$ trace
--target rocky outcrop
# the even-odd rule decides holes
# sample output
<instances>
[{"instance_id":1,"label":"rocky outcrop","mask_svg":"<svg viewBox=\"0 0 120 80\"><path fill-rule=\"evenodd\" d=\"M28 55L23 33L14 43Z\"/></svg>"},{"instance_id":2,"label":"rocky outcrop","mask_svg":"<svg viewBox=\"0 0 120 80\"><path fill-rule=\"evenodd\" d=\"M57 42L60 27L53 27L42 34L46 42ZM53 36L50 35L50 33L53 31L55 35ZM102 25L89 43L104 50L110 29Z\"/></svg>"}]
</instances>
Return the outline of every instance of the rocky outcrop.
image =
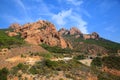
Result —
<instances>
[{"instance_id":1,"label":"rocky outcrop","mask_svg":"<svg viewBox=\"0 0 120 80\"><path fill-rule=\"evenodd\" d=\"M20 33L22 38L24 38L25 41L31 44L35 44L36 45L44 43L51 46L59 46L63 48L69 47L69 43L64 40L57 31L55 27L52 23L51 23L47 21L42 20L32 23L25 24L22 26L21 26L18 24L13 24L9 27L12 28L14 33ZM9 32L8 34L10 34ZM14 36L13 34L12 36Z\"/></svg>"},{"instance_id":2,"label":"rocky outcrop","mask_svg":"<svg viewBox=\"0 0 120 80\"><path fill-rule=\"evenodd\" d=\"M13 29L17 29L21 27L18 23L13 23L12 26L11 24L9 28Z\"/></svg>"},{"instance_id":3,"label":"rocky outcrop","mask_svg":"<svg viewBox=\"0 0 120 80\"><path fill-rule=\"evenodd\" d=\"M93 34L83 34L83 38L86 40L87 39L94 39L98 40L99 38L99 34L95 32L91 33Z\"/></svg>"},{"instance_id":4,"label":"rocky outcrop","mask_svg":"<svg viewBox=\"0 0 120 80\"><path fill-rule=\"evenodd\" d=\"M19 35L15 32L7 31L6 32L8 35L9 36L11 37Z\"/></svg>"},{"instance_id":5,"label":"rocky outcrop","mask_svg":"<svg viewBox=\"0 0 120 80\"><path fill-rule=\"evenodd\" d=\"M78 28L74 27L72 27L69 32L71 36L72 35L78 35L82 34L80 30Z\"/></svg>"},{"instance_id":6,"label":"rocky outcrop","mask_svg":"<svg viewBox=\"0 0 120 80\"><path fill-rule=\"evenodd\" d=\"M64 36L65 35L74 35L76 39L77 38L80 38L81 37L86 40L87 39L94 39L98 40L99 38L99 34L95 32L94 32L90 34L83 34L78 28L74 27L73 27L69 30L63 28L59 30L59 34Z\"/></svg>"},{"instance_id":7,"label":"rocky outcrop","mask_svg":"<svg viewBox=\"0 0 120 80\"><path fill-rule=\"evenodd\" d=\"M75 27L71 27L73 28L70 28L70 30L68 30L64 28L63 28L58 31L60 35L78 35L82 34L80 30Z\"/></svg>"}]
</instances>

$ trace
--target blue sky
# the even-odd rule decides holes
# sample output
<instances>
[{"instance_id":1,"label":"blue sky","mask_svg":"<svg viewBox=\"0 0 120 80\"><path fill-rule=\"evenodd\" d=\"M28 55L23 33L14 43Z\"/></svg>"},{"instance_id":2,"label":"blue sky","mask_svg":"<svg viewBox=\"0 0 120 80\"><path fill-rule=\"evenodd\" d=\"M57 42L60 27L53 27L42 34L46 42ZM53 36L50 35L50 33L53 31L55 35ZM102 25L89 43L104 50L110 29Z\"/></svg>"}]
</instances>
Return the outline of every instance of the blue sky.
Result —
<instances>
[{"instance_id":1,"label":"blue sky","mask_svg":"<svg viewBox=\"0 0 120 80\"><path fill-rule=\"evenodd\" d=\"M80 32L87 33L96 32L100 34L100 36L113 41L118 42L120 43L120 0L0 0L0 28L5 28L9 27L9 25L16 22L22 24L30 22L34 22L40 20L47 20L55 24L56 28L59 29L63 27L67 29L74 26L79 28L82 31Z\"/></svg>"}]
</instances>

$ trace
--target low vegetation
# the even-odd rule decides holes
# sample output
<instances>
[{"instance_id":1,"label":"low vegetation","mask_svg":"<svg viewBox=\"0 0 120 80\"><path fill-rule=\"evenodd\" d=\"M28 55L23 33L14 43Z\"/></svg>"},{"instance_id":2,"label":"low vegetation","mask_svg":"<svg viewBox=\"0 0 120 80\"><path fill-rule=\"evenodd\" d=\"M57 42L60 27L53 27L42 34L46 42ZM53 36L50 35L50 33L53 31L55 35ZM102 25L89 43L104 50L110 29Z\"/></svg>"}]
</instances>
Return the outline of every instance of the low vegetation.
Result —
<instances>
[{"instance_id":1,"label":"low vegetation","mask_svg":"<svg viewBox=\"0 0 120 80\"><path fill-rule=\"evenodd\" d=\"M100 72L97 77L98 77L98 80L120 80L120 76L113 75L105 72Z\"/></svg>"},{"instance_id":2,"label":"low vegetation","mask_svg":"<svg viewBox=\"0 0 120 80\"><path fill-rule=\"evenodd\" d=\"M91 66L96 67L102 67L102 59L98 57L94 58L91 64Z\"/></svg>"},{"instance_id":3,"label":"low vegetation","mask_svg":"<svg viewBox=\"0 0 120 80\"><path fill-rule=\"evenodd\" d=\"M4 68L0 70L0 80L7 80L7 76L9 72L7 68Z\"/></svg>"},{"instance_id":4,"label":"low vegetation","mask_svg":"<svg viewBox=\"0 0 120 80\"><path fill-rule=\"evenodd\" d=\"M10 70L10 74L15 75L19 72L17 71L21 71L20 70L24 73L26 73L29 67L30 66L22 63L19 63L18 65L14 67Z\"/></svg>"},{"instance_id":5,"label":"low vegetation","mask_svg":"<svg viewBox=\"0 0 120 80\"><path fill-rule=\"evenodd\" d=\"M10 37L4 32L7 30L0 30L0 48L10 48L11 45L17 45L17 46L21 45L25 43L23 40L24 39L18 38L19 36L14 37Z\"/></svg>"},{"instance_id":6,"label":"low vegetation","mask_svg":"<svg viewBox=\"0 0 120 80\"><path fill-rule=\"evenodd\" d=\"M51 47L51 46L45 44L41 44L42 47L50 52L57 53L72 53L72 50L68 48L62 49L61 47L55 46Z\"/></svg>"},{"instance_id":7,"label":"low vegetation","mask_svg":"<svg viewBox=\"0 0 120 80\"><path fill-rule=\"evenodd\" d=\"M85 43L86 44L90 44L94 45L92 44L106 48L108 51L109 49L109 53L117 53L117 49L118 51L120 48L120 43L112 42L112 41L101 38L100 38L97 40L93 39L89 39L85 40L81 37L82 38L75 38L75 36L68 35L64 35L66 36L62 36L68 41L71 42L74 48L78 47L77 48L76 50L80 52L78 43L81 42Z\"/></svg>"},{"instance_id":8,"label":"low vegetation","mask_svg":"<svg viewBox=\"0 0 120 80\"><path fill-rule=\"evenodd\" d=\"M85 59L85 56L83 55L77 55L79 56L75 56L74 59L79 60Z\"/></svg>"},{"instance_id":9,"label":"low vegetation","mask_svg":"<svg viewBox=\"0 0 120 80\"><path fill-rule=\"evenodd\" d=\"M105 66L111 69L113 69L120 70L120 66L119 61L120 63L120 57L118 56L109 56L101 58L98 57L94 58L91 64L93 66L100 67Z\"/></svg>"},{"instance_id":10,"label":"low vegetation","mask_svg":"<svg viewBox=\"0 0 120 80\"><path fill-rule=\"evenodd\" d=\"M107 68L113 69L120 70L120 62L119 64L120 60L120 56L108 56L110 57L105 57L102 59L103 65L109 67Z\"/></svg>"}]
</instances>

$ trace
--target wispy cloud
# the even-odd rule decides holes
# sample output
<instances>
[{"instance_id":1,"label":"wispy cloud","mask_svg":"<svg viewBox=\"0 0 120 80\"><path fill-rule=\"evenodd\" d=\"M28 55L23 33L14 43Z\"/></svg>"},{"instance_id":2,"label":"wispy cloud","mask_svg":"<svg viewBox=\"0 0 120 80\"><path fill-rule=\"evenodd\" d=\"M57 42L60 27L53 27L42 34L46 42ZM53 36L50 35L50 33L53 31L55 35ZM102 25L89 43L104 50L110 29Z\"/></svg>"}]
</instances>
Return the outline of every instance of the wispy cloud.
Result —
<instances>
[{"instance_id":1,"label":"wispy cloud","mask_svg":"<svg viewBox=\"0 0 120 80\"><path fill-rule=\"evenodd\" d=\"M60 26L64 26L66 23L65 19L69 17L70 15L71 17L71 14L72 10L70 9L71 10L63 11L59 12L59 13L52 16L52 19Z\"/></svg>"},{"instance_id":2,"label":"wispy cloud","mask_svg":"<svg viewBox=\"0 0 120 80\"><path fill-rule=\"evenodd\" d=\"M67 2L73 5L77 6L82 4L84 2L81 0L67 0Z\"/></svg>"},{"instance_id":3,"label":"wispy cloud","mask_svg":"<svg viewBox=\"0 0 120 80\"><path fill-rule=\"evenodd\" d=\"M26 9L25 6L21 0L15 0L16 3L25 10Z\"/></svg>"},{"instance_id":4,"label":"wispy cloud","mask_svg":"<svg viewBox=\"0 0 120 80\"><path fill-rule=\"evenodd\" d=\"M24 22L26 19L26 23L28 21L32 22L33 21L30 16L29 14L28 16L27 8L22 1L23 0L14 0L15 3L20 7L21 7L21 11L22 10L25 17L24 20L25 18Z\"/></svg>"},{"instance_id":5,"label":"wispy cloud","mask_svg":"<svg viewBox=\"0 0 120 80\"><path fill-rule=\"evenodd\" d=\"M10 15L5 14L7 15L4 14L2 17L10 24L15 23L23 23L25 21L23 20L18 18Z\"/></svg>"},{"instance_id":6,"label":"wispy cloud","mask_svg":"<svg viewBox=\"0 0 120 80\"><path fill-rule=\"evenodd\" d=\"M69 9L69 10L59 12L58 14L53 15L52 19L58 24L56 25L62 26L66 26L67 24L71 24L72 27L74 25L75 26L76 24L76 28L77 27L82 31L80 32L87 33L88 33L87 26L87 22L83 20L81 16L76 13L71 10L73 9ZM73 23L71 23L71 22L72 22Z\"/></svg>"}]
</instances>

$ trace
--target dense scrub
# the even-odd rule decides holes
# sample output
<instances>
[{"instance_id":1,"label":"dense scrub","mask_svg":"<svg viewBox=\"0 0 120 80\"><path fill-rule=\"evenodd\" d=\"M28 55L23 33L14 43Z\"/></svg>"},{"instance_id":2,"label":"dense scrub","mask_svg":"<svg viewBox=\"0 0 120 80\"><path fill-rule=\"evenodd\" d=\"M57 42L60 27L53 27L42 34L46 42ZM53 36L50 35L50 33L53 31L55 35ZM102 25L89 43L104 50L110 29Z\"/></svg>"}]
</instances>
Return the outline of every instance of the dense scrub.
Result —
<instances>
[{"instance_id":1,"label":"dense scrub","mask_svg":"<svg viewBox=\"0 0 120 80\"><path fill-rule=\"evenodd\" d=\"M98 77L98 80L120 80L120 76L116 76L108 73L102 72L100 72L97 77Z\"/></svg>"},{"instance_id":2,"label":"dense scrub","mask_svg":"<svg viewBox=\"0 0 120 80\"><path fill-rule=\"evenodd\" d=\"M0 70L0 80L7 80L7 76L9 72L7 68L4 68Z\"/></svg>"},{"instance_id":3,"label":"dense scrub","mask_svg":"<svg viewBox=\"0 0 120 80\"><path fill-rule=\"evenodd\" d=\"M50 52L57 53L71 53L72 51L72 50L68 48L62 49L61 47L55 46L51 47L51 46L45 44L41 44L41 46Z\"/></svg>"},{"instance_id":4,"label":"dense scrub","mask_svg":"<svg viewBox=\"0 0 120 80\"><path fill-rule=\"evenodd\" d=\"M93 66L99 67L103 66L107 66L108 68L113 69L120 70L120 66L119 61L120 63L120 57L118 56L109 56L101 58L97 57L94 59L93 60L91 64Z\"/></svg>"},{"instance_id":5,"label":"dense scrub","mask_svg":"<svg viewBox=\"0 0 120 80\"><path fill-rule=\"evenodd\" d=\"M96 67L102 67L102 59L98 57L94 58L91 64L91 66Z\"/></svg>"},{"instance_id":6,"label":"dense scrub","mask_svg":"<svg viewBox=\"0 0 120 80\"><path fill-rule=\"evenodd\" d=\"M120 60L120 56L111 56L107 57L104 57L102 60L104 66L106 66L111 69L115 69L120 70L120 62L119 64Z\"/></svg>"},{"instance_id":7,"label":"dense scrub","mask_svg":"<svg viewBox=\"0 0 120 80\"><path fill-rule=\"evenodd\" d=\"M120 43L112 42L112 41L101 38L100 38L97 40L93 39L89 39L85 40L81 37L79 38L75 38L75 36L65 35L67 36L63 36L65 39L71 42L74 48L78 47L77 48L77 50L80 51L79 48L79 44L78 46L79 42L82 42L86 44L90 44L94 45L92 44L106 48L108 51L109 49L109 53L117 53L117 49L118 51L120 48Z\"/></svg>"},{"instance_id":8,"label":"dense scrub","mask_svg":"<svg viewBox=\"0 0 120 80\"><path fill-rule=\"evenodd\" d=\"M17 46L24 44L25 42L24 43L23 39L20 38L19 35L14 37L10 37L4 32L7 30L0 30L0 48L4 48L5 47L9 48L11 45L19 45Z\"/></svg>"}]
</instances>

